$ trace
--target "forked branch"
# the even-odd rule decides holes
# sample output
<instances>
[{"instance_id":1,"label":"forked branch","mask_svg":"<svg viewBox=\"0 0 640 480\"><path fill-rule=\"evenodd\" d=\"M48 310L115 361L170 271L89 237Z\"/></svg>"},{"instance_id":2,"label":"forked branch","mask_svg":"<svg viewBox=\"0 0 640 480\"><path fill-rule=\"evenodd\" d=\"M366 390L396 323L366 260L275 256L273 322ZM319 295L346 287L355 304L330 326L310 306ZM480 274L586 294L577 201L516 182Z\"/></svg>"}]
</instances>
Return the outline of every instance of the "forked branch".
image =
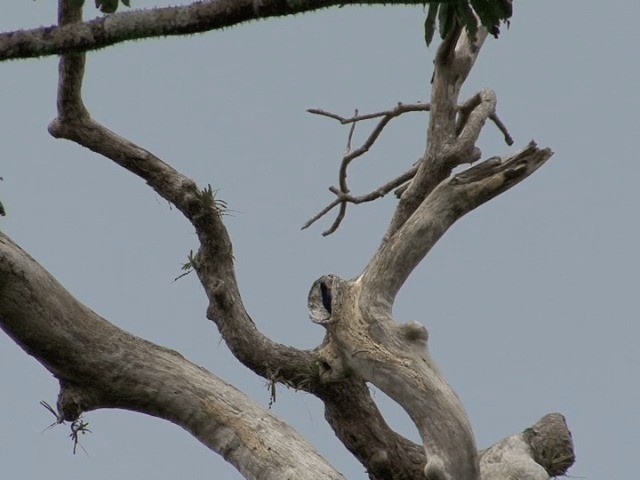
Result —
<instances>
[{"instance_id":1,"label":"forked branch","mask_svg":"<svg viewBox=\"0 0 640 480\"><path fill-rule=\"evenodd\" d=\"M438 50L431 98L427 148L401 198L388 230L378 250L360 276L354 280L344 280L329 274L316 281L309 294L309 304L312 320L325 328L332 343L341 353L345 363L357 375L377 386L404 408L420 432L427 458L424 474L427 480L478 480L481 474L471 425L462 404L429 355L427 347L428 333L424 326L416 322L398 325L392 317L392 307L399 290L414 269L450 226L465 214L510 188L530 175L549 159L552 153L549 149L539 149L533 142L523 150L505 158L493 157L452 177L453 168L466 163L473 163L480 159L481 153L475 144L487 120L494 120L509 144L511 138L496 114L496 96L491 90L483 90L460 106L458 101L460 90L474 63L487 31L479 31L473 40L458 28L454 28ZM349 192L342 186L331 190L345 203ZM351 159L349 151L343 158L340 179ZM328 115L346 124L349 120L333 115ZM513 462L521 461L516 455Z\"/></svg>"},{"instance_id":2,"label":"forked branch","mask_svg":"<svg viewBox=\"0 0 640 480\"><path fill-rule=\"evenodd\" d=\"M522 181L534 172L550 158L553 153L548 149L539 149L533 141L527 147L516 153L505 158L493 157L445 180L430 194L398 232L381 246L361 276L364 292L363 297L389 312L398 291L413 270L452 224L467 213Z\"/></svg>"},{"instance_id":3,"label":"forked branch","mask_svg":"<svg viewBox=\"0 0 640 480\"><path fill-rule=\"evenodd\" d=\"M305 351L275 343L260 332L244 308L235 276L231 243L217 202L209 198L212 189L199 189L195 183L150 152L109 130L90 117L82 102L81 91L84 69L84 54L72 54L61 57L58 97L58 116L49 126L50 133L56 137L69 139L102 155L143 179L160 195L176 206L194 226L201 244L198 253L190 260L197 272L210 302L207 316L215 322L228 346L239 360L258 374L268 378L278 371L278 381L316 395L324 401L328 411L332 411L333 427L339 437L367 468L377 458L375 453L387 445L397 445L403 439L387 426L370 397L368 389L354 389L348 399L335 393L351 386L351 380L340 381L345 376L334 356L327 355L326 348ZM352 418L338 413L343 409L368 411L367 423L371 428L363 436L354 434L362 429ZM69 9L66 1L60 0L60 24L79 21L79 10ZM410 463L402 451L387 458L388 467L402 473Z\"/></svg>"},{"instance_id":4,"label":"forked branch","mask_svg":"<svg viewBox=\"0 0 640 480\"><path fill-rule=\"evenodd\" d=\"M237 358L263 376L279 368L285 378L293 377L312 368L315 362L315 355L310 352L296 349L273 342L258 330L244 308L235 275L231 241L223 221L219 202L213 202L211 189L199 189L196 183L147 150L118 135L91 118L82 103L81 90L84 71L85 54L62 55L59 68L58 115L50 124L49 131L54 137L69 139L100 154L145 180L158 194L177 207L193 225L200 241L200 246L194 266L211 303L207 314L215 322ZM60 20L62 24L77 21L80 17L77 9L69 7L65 0L60 0Z\"/></svg>"},{"instance_id":5,"label":"forked branch","mask_svg":"<svg viewBox=\"0 0 640 480\"><path fill-rule=\"evenodd\" d=\"M0 327L24 350L38 359L60 382L58 405L59 419L75 422L83 412L101 408L117 408L140 412L168 420L188 431L208 448L221 454L249 480L295 478L313 480L319 477L337 480L345 479L317 453L312 445L292 428L238 390L201 367L190 362L177 352L154 344L119 329L76 300L46 271L32 258L0 231L0 277L2 281L0 292Z\"/></svg>"},{"instance_id":6,"label":"forked branch","mask_svg":"<svg viewBox=\"0 0 640 480\"><path fill-rule=\"evenodd\" d=\"M379 137L386 125L394 118L404 113L429 110L429 105L418 102L414 104L405 104L399 103L392 110L363 115L358 115L357 109L354 116L346 118L321 109L307 109L309 113L315 114L335 119L341 123L351 125L349 132L346 151L340 164L338 179L338 187L333 186L328 189L338 197L317 214L312 217L301 227L306 229L338 205L340 206L339 212L331 226L321 234L325 236L335 232L340 225L346 213L347 203L357 204L372 201L383 196L412 178L416 170L413 166L407 172L366 194L358 196L352 196L348 187L347 180L348 167L353 160L368 152ZM360 147L354 150L351 149L351 143L355 127L357 122L381 117L381 119Z\"/></svg>"},{"instance_id":7,"label":"forked branch","mask_svg":"<svg viewBox=\"0 0 640 480\"><path fill-rule=\"evenodd\" d=\"M339 205L339 211L332 225L321 234L325 236L330 235L338 229L345 216L348 203L357 204L370 202L382 197L400 186L407 186L409 181L414 177L418 169L418 162L401 175L387 182L369 193L357 196L351 195L347 183L348 167L352 161L368 152L389 122L394 118L408 112L430 111L430 105L419 102L412 104L399 103L393 109L359 116L358 111L351 117L346 117L321 109L316 108L306 110L310 113L334 119L345 125L351 125L348 138L346 151L340 165L338 179L339 187L333 186L329 187L329 191L335 194L337 198L303 224L302 229L306 229L333 209ZM463 129L466 137L472 132L480 132L477 123L482 114L477 112L477 108L487 96L491 96L493 92L481 91L458 107L458 129L462 135ZM359 148L351 150L351 142L355 126L359 121L381 118L367 138ZM498 128L504 135L506 144L511 145L513 141L506 128L495 112L491 110L485 117L493 121ZM471 137L465 141L475 142L476 137Z\"/></svg>"}]
</instances>

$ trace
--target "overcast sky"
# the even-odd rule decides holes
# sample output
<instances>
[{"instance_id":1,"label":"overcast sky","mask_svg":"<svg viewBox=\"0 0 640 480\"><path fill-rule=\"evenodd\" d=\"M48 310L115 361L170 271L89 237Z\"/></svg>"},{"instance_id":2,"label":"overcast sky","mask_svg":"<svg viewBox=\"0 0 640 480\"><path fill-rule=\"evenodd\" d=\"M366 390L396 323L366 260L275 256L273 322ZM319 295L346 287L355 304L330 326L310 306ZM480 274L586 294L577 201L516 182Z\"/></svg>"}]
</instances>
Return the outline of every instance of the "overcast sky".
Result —
<instances>
[{"instance_id":1,"label":"overcast sky","mask_svg":"<svg viewBox=\"0 0 640 480\"><path fill-rule=\"evenodd\" d=\"M399 321L420 320L430 329L430 350L467 407L480 448L524 429L552 410L565 414L573 436L578 461L568 474L591 479L635 480L640 418L640 325L637 308L640 230L637 145L640 116L638 34L639 3L588 0L516 2L511 28L486 44L466 85L465 96L487 86L498 94L498 111L517 142L508 148L493 125L487 124L479 142L484 158L509 153L533 140L556 151L550 162L523 183L461 219L440 241L402 289L393 312ZM225 220L234 241L237 270L246 305L259 328L279 342L309 348L321 342L323 329L309 322L305 299L313 281L327 272L350 278L359 274L380 241L396 201L392 198L349 209L345 224L330 238L320 236L332 217L301 233L302 223L333 198L326 188L335 182L348 131L332 121L304 113L311 106L342 113L379 111L401 102L427 101L434 48L426 49L422 38L425 13L421 7L344 8L285 19L264 21L196 36L129 43L89 55L84 89L86 104L96 119L148 149L203 185L210 183L233 212ZM139 179L106 160L67 141L52 139L45 128L55 114L57 58L0 63L0 197L8 212L0 227L60 280L80 300L123 329L179 351L268 406L269 394L264 382L231 357L213 324L205 319L206 299L194 274L173 282L197 241L190 224ZM240 474L178 427L161 420L129 412L100 410L85 415L93 433L81 439L87 453L74 454L64 426L41 433L54 419L38 402L55 403L59 387L49 373L4 335L0 335L0 461L3 477L15 479L238 479ZM413 113L392 122L379 144L356 163L349 177L355 193L363 193L405 170L424 151L426 114ZM321 404L309 395L279 389L273 411L301 430L348 479L367 477L325 424ZM0 27L3 31L55 23L55 1L6 0L3 5ZM391 425L416 441L418 434L402 411L376 392ZM159 5L165 2L133 0L134 7ZM86 19L99 14L87 0ZM361 141L370 126L361 125L355 133Z\"/></svg>"}]
</instances>

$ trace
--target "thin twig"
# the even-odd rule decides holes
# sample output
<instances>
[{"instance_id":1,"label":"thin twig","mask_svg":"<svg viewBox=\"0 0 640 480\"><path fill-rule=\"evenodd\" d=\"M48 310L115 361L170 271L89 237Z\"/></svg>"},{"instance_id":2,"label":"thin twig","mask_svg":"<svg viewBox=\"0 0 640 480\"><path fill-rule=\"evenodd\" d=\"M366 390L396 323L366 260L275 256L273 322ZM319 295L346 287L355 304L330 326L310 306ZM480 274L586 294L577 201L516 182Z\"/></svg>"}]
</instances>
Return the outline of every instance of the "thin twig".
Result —
<instances>
[{"instance_id":1,"label":"thin twig","mask_svg":"<svg viewBox=\"0 0 640 480\"><path fill-rule=\"evenodd\" d=\"M402 175L388 182L377 189L360 196L350 195L347 180L347 171L351 162L369 151L389 122L394 118L408 112L430 111L430 104L422 103L404 104L399 102L393 109L364 115L359 115L357 108L352 117L346 117L321 109L316 108L308 109L307 112L337 120L343 125L351 124L348 136L346 150L339 169L339 188L334 186L328 189L338 197L322 210L307 221L301 228L305 229L309 227L340 204L339 212L330 228L324 231L321 235L326 236L336 231L345 216L347 203L359 204L372 201L385 195L396 188L396 195L400 196L407 186L407 182L413 178L417 170L416 165ZM359 148L352 150L352 141L356 122L380 118L378 123L367 138ZM481 97L479 92L457 107L460 115L457 121L457 131L460 133L474 109L481 103ZM512 146L513 140L504 124L494 112L489 117L503 134L507 144Z\"/></svg>"},{"instance_id":2,"label":"thin twig","mask_svg":"<svg viewBox=\"0 0 640 480\"><path fill-rule=\"evenodd\" d=\"M459 134L462 130L467 121L470 114L481 102L481 97L480 92L478 92L458 107L459 116L457 120L456 133ZM492 121L503 134L506 144L510 146L515 142L509 133L507 128L495 112L490 114L488 118Z\"/></svg>"},{"instance_id":3,"label":"thin twig","mask_svg":"<svg viewBox=\"0 0 640 480\"><path fill-rule=\"evenodd\" d=\"M320 109L307 109L309 113L320 115L338 120L342 124L351 124L347 142L347 147L339 169L339 188L332 186L329 190L338 197L322 210L303 225L301 229L306 229L334 208L340 204L339 212L330 228L321 234L326 237L337 230L345 216L347 203L357 204L372 201L385 195L390 191L409 180L414 176L417 170L415 166L407 172L399 177L390 181L370 193L360 196L350 196L347 181L347 172L349 164L356 158L368 152L380 135L385 126L394 118L404 113L420 111L429 111L430 105L419 102L412 104L403 104L399 102L394 108L386 111L363 115L359 115L357 108L353 116L348 118ZM356 123L359 121L372 119L382 117L364 143L358 148L352 151L352 141Z\"/></svg>"},{"instance_id":4,"label":"thin twig","mask_svg":"<svg viewBox=\"0 0 640 480\"><path fill-rule=\"evenodd\" d=\"M417 111L429 111L431 105L420 102L417 102L413 104L406 104L398 103L397 107L391 110L368 114L358 116L357 113L355 116L347 118L321 109L312 108L307 110L308 113L324 116L338 120L341 124L346 124L385 116L390 114L397 109L402 109L401 113Z\"/></svg>"},{"instance_id":5,"label":"thin twig","mask_svg":"<svg viewBox=\"0 0 640 480\"><path fill-rule=\"evenodd\" d=\"M348 136L347 145L345 152L345 155L348 155L351 151L351 145L353 136L355 129L356 123L358 122L353 122L350 129ZM354 117L358 115L358 109L355 109L355 113Z\"/></svg>"},{"instance_id":6,"label":"thin twig","mask_svg":"<svg viewBox=\"0 0 640 480\"><path fill-rule=\"evenodd\" d=\"M309 227L318 220L330 211L336 206L341 203L342 199L335 199L328 205L322 210L314 216L309 219L301 228L301 231Z\"/></svg>"},{"instance_id":7,"label":"thin twig","mask_svg":"<svg viewBox=\"0 0 640 480\"><path fill-rule=\"evenodd\" d=\"M489 117L494 123L501 132L503 133L506 144L510 146L513 145L514 141L508 131L506 126L501 120L496 113L492 113Z\"/></svg>"},{"instance_id":8,"label":"thin twig","mask_svg":"<svg viewBox=\"0 0 640 480\"><path fill-rule=\"evenodd\" d=\"M328 189L338 197L331 202L322 210L306 222L301 228L303 231L325 215L335 207L340 204L346 205L346 203L360 204L373 201L384 196L395 188L411 180L417 171L417 165L413 165L408 171L370 192L360 196L354 196L343 192L334 185ZM340 224L344 215L340 218L340 222L335 225L340 216L339 214L332 226L322 234L326 236L334 232Z\"/></svg>"},{"instance_id":9,"label":"thin twig","mask_svg":"<svg viewBox=\"0 0 640 480\"><path fill-rule=\"evenodd\" d=\"M340 210L333 223L322 235L329 235L336 231L342 222L347 210L347 202L356 204L372 201L385 195L395 188L411 179L415 175L417 168L413 167L407 172L367 194L359 196L349 195L349 187L347 183L347 169L353 160L368 152L389 122L394 118L408 112L420 112L429 111L431 105L421 102L409 104L398 103L393 109L359 116L357 108L352 117L348 118L317 108L309 108L307 112L338 120L342 125L351 124L347 141L347 147L341 161L338 176L338 183L340 187L332 187L328 189L338 197L318 213L312 217L302 226L303 230L311 226L335 207L340 205ZM357 122L379 118L380 120L366 140L359 148L352 150L353 133Z\"/></svg>"},{"instance_id":10,"label":"thin twig","mask_svg":"<svg viewBox=\"0 0 640 480\"><path fill-rule=\"evenodd\" d=\"M347 202L341 201L340 208L339 212L330 228L326 230L322 233L323 236L327 236L335 232L340 225L346 213Z\"/></svg>"}]
</instances>

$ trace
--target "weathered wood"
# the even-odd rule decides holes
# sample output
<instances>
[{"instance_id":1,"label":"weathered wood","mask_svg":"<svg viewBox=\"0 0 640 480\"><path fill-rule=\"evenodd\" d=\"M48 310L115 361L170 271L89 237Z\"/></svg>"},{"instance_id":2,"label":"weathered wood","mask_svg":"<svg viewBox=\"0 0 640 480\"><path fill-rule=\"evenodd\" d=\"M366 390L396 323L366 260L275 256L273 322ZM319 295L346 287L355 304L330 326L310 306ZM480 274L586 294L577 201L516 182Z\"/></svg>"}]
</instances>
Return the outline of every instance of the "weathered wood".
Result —
<instances>
[{"instance_id":1,"label":"weathered wood","mask_svg":"<svg viewBox=\"0 0 640 480\"><path fill-rule=\"evenodd\" d=\"M246 22L273 17L279 17L324 9L329 7L366 4L372 5L389 3L381 0L299 0L295 1L279 0L212 0L208 1L196 1L188 5L164 7L141 10L126 10L110 15L104 15L83 23L61 26L51 26L0 33L0 61L76 53L100 49L133 40L199 33L226 28ZM394 4L423 5L421 0L403 0Z\"/></svg>"},{"instance_id":2,"label":"weathered wood","mask_svg":"<svg viewBox=\"0 0 640 480\"><path fill-rule=\"evenodd\" d=\"M47 272L6 236L0 232L0 327L29 354L35 357L60 381L61 389L59 408L66 420L74 420L79 413L99 408L119 408L137 411L168 420L185 429L209 448L222 455L248 479L339 479L344 478L322 458L310 443L284 422L231 385L191 362L178 353L134 336L116 327L77 301Z\"/></svg>"},{"instance_id":3,"label":"weathered wood","mask_svg":"<svg viewBox=\"0 0 640 480\"><path fill-rule=\"evenodd\" d=\"M534 425L519 434L510 436L495 444L481 453L480 464L482 480L524 479L531 480L547 480L551 477L563 476L575 460L572 438L564 417L558 413L553 413L545 416Z\"/></svg>"},{"instance_id":4,"label":"weathered wood","mask_svg":"<svg viewBox=\"0 0 640 480\"><path fill-rule=\"evenodd\" d=\"M244 364L267 379L315 394L324 402L327 419L341 441L363 463L372 479L489 480L519 477L536 480L564 473L574 459L570 436L562 417L553 413L519 435L513 435L478 455L472 429L462 404L428 353L428 330L420 323L397 324L391 314L396 295L410 274L451 225L468 212L525 179L549 159L553 152L533 144L506 158L491 158L452 177L454 167L481 159L475 143L487 119L496 120L496 94L483 89L460 107L458 95L487 34L482 27L473 41L458 27L444 40L436 56L426 149L401 197L400 202L381 245L359 277L350 281L328 274L313 284L309 296L311 319L328 330L324 343L313 350L301 350L274 342L260 332L245 309L235 276L232 242L222 221L223 207L216 200L210 187L203 189L161 159L92 119L81 98L85 51L132 38L203 31L263 16L273 16L334 5L326 2L216 1L144 12L129 12L82 23L79 9L59 0L59 27L0 35L0 59L60 53L58 115L48 128L53 137L69 139L104 156L146 181L156 192L176 206L194 226L201 246L191 260L210 303L206 315L217 325L230 350ZM78 302L26 253L0 233L0 326L28 353L34 356L60 380L59 412L64 419L75 421L82 412L99 408L121 408L148 413L180 425L213 450L221 454L247 478L275 479L342 478L297 432L231 386L174 352L122 331ZM423 446L415 445L389 428L369 394L366 382L375 384L405 409L421 434Z\"/></svg>"}]
</instances>

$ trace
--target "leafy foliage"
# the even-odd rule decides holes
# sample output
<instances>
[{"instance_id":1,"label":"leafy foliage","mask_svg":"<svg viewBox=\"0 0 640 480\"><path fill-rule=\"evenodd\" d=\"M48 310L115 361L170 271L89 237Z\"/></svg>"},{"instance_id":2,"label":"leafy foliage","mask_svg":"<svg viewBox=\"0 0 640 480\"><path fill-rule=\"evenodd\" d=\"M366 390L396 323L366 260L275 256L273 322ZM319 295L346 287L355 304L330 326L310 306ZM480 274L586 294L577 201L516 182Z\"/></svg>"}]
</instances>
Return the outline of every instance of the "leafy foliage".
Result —
<instances>
[{"instance_id":1,"label":"leafy foliage","mask_svg":"<svg viewBox=\"0 0 640 480\"><path fill-rule=\"evenodd\" d=\"M493 35L497 38L500 32L499 28L501 21L508 24L513 12L512 0L425 0L429 5L425 26L425 40L428 46L432 43L437 21L440 36L444 39L457 25L464 26L471 37L475 37L477 31L480 24L486 28Z\"/></svg>"},{"instance_id":2,"label":"leafy foliage","mask_svg":"<svg viewBox=\"0 0 640 480\"><path fill-rule=\"evenodd\" d=\"M116 12L120 2L127 7L130 7L130 0L95 0L95 6L103 13L112 13ZM76 7L83 7L85 0L66 0L70 5Z\"/></svg>"},{"instance_id":3,"label":"leafy foliage","mask_svg":"<svg viewBox=\"0 0 640 480\"><path fill-rule=\"evenodd\" d=\"M195 269L196 265L196 260L192 249L189 253L188 256L188 261L181 266L181 270L184 272L174 279L174 282L182 278L190 273Z\"/></svg>"},{"instance_id":4,"label":"leafy foliage","mask_svg":"<svg viewBox=\"0 0 640 480\"><path fill-rule=\"evenodd\" d=\"M120 1L121 1L124 6L130 7L130 0L99 0L95 0L95 4L96 8L99 8L102 13L114 13L117 9Z\"/></svg>"},{"instance_id":5,"label":"leafy foliage","mask_svg":"<svg viewBox=\"0 0 640 480\"><path fill-rule=\"evenodd\" d=\"M227 209L227 203L223 200L216 198L217 190L213 190L209 183L208 186L202 190L196 192L196 196L200 202L204 210L208 211L213 209L217 214L224 215Z\"/></svg>"}]
</instances>

